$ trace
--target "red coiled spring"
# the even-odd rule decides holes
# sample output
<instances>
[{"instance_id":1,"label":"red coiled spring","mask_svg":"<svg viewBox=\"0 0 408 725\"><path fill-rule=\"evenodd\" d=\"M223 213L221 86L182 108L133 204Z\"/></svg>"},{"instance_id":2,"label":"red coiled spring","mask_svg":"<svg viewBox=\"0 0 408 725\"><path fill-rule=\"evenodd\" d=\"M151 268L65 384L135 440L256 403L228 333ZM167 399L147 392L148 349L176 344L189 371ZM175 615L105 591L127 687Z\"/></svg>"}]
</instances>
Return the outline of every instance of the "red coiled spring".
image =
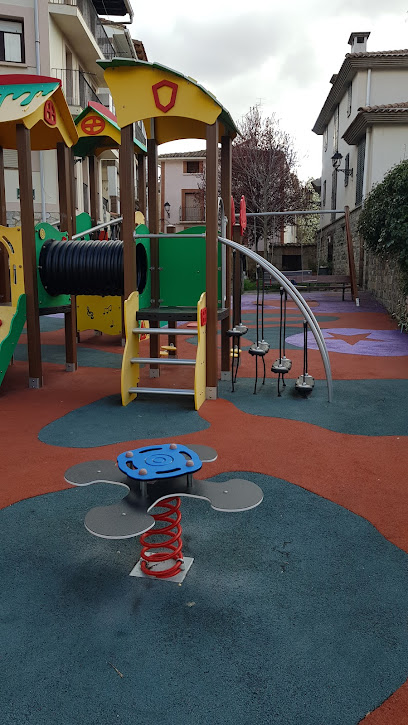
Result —
<instances>
[{"instance_id":1,"label":"red coiled spring","mask_svg":"<svg viewBox=\"0 0 408 725\"><path fill-rule=\"evenodd\" d=\"M151 514L156 522L167 522L167 525L160 526L159 528L154 527L147 532L141 535L140 540L142 545L141 560L141 570L145 575L152 576L159 578L168 578L177 575L181 570L183 562L181 533L182 535L180 501L180 497L176 497L163 500L157 505L161 508L166 508L164 512ZM155 566L171 560L175 562L173 566L169 566L166 568ZM165 537L164 541L147 541L150 537Z\"/></svg>"}]
</instances>

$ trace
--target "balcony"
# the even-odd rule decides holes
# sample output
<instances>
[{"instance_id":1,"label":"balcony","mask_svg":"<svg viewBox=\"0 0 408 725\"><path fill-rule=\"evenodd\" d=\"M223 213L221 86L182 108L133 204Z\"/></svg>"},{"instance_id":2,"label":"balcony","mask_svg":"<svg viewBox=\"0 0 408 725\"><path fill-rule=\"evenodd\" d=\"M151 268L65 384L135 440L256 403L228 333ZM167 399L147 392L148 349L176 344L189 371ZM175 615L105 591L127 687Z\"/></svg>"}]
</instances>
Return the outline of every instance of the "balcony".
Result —
<instances>
[{"instance_id":1,"label":"balcony","mask_svg":"<svg viewBox=\"0 0 408 725\"><path fill-rule=\"evenodd\" d=\"M179 218L181 222L200 222L204 223L204 219L205 215L203 206L197 205L183 205L180 207Z\"/></svg>"},{"instance_id":2,"label":"balcony","mask_svg":"<svg viewBox=\"0 0 408 725\"><path fill-rule=\"evenodd\" d=\"M85 68L96 75L100 84L103 79L103 71L95 62L99 59L110 59L116 55L114 48L100 20L91 0L49 0L49 11L58 27L69 42L69 44Z\"/></svg>"},{"instance_id":3,"label":"balcony","mask_svg":"<svg viewBox=\"0 0 408 725\"><path fill-rule=\"evenodd\" d=\"M134 137L140 142L145 145L147 145L147 140L144 132L144 128L142 128L143 123L141 121L139 126L139 122L134 124Z\"/></svg>"},{"instance_id":4,"label":"balcony","mask_svg":"<svg viewBox=\"0 0 408 725\"><path fill-rule=\"evenodd\" d=\"M101 100L95 91L86 76L82 71L69 69L54 69L52 71L52 75L62 81L62 88L68 105L71 111L74 106L76 110L74 112L78 113L87 107L89 101L101 103Z\"/></svg>"}]
</instances>

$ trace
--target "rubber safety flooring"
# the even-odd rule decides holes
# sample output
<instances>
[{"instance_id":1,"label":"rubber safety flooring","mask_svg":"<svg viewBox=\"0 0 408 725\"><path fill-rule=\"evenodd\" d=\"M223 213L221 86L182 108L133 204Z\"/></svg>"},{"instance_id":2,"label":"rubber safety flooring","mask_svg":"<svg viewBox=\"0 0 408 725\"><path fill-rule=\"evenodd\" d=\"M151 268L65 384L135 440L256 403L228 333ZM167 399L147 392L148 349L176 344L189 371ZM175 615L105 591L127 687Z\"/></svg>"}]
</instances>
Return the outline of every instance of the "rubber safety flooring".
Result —
<instances>
[{"instance_id":1,"label":"rubber safety flooring","mask_svg":"<svg viewBox=\"0 0 408 725\"><path fill-rule=\"evenodd\" d=\"M41 319L45 385L40 391L27 389L26 336L24 332L0 391L0 529L2 533L0 652L1 722L8 725L60 722L64 725L145 725L148 721L174 725L357 725L403 725L408 722L408 405L408 340L378 303L364 295L358 308L335 293L310 293L307 298L326 338L333 376L333 402L328 402L324 368L309 332L308 372L316 379L314 391L307 399L296 394L294 384L303 367L303 322L292 302L288 305L285 345L293 364L280 398L271 365L279 355L279 296L265 296L264 337L270 343L264 386L260 377L254 394L255 361L246 350L260 335L254 294L244 294L242 318L249 331L240 342L240 364L233 393L230 379L221 381L217 401L206 401L197 413L186 399L141 396L125 409L119 404L121 339L82 333L77 373L65 373L63 320L55 316ZM89 535L82 522L91 507L111 504L123 497L123 489L105 484L76 488L64 483L64 471L77 462L112 459L126 449L172 442L209 445L218 451L217 461L205 464L195 477L218 481L242 478L255 482L265 493L260 507L241 513L221 513L202 501L182 499L184 553L195 561L183 584L128 577L141 552L137 539L109 540ZM164 370L159 379L150 379L147 366L140 371L143 383L164 387L192 387L191 370ZM179 356L191 357L194 337L179 342Z\"/></svg>"}]
</instances>

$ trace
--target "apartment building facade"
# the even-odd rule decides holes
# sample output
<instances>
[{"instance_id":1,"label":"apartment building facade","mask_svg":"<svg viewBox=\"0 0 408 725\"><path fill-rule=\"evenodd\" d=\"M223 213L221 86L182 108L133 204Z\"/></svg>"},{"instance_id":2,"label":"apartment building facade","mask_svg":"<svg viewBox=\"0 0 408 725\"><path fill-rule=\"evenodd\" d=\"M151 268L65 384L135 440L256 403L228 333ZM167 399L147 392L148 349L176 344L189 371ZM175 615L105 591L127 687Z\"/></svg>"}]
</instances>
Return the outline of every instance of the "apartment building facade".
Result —
<instances>
[{"instance_id":1,"label":"apartment building facade","mask_svg":"<svg viewBox=\"0 0 408 725\"><path fill-rule=\"evenodd\" d=\"M351 33L349 40L351 52L347 54L339 72L330 78L332 86L313 128L314 133L322 136L321 210L342 210L346 204L350 208L356 266L360 283L365 283L366 267L365 253L356 231L358 217L365 199L374 185L381 181L389 170L407 157L408 145L408 107L406 90L408 79L408 50L399 50L367 52L367 42L370 32ZM319 264L326 265L335 273L348 273L344 212L332 213L321 216Z\"/></svg>"},{"instance_id":2,"label":"apartment building facade","mask_svg":"<svg viewBox=\"0 0 408 725\"><path fill-rule=\"evenodd\" d=\"M37 74L59 78L71 112L74 118L84 110L90 101L102 104L113 112L111 97L104 82L103 71L95 61L121 56L138 58L138 51L125 24L103 20L98 13L116 15L130 22L133 14L129 0L17 0L13 4L2 3L0 11L0 75L14 73ZM35 221L43 219L52 223L58 222L59 218L56 154L52 151L33 153L33 186ZM110 198L118 198L118 151L108 151L97 159L97 170L99 181L99 203L98 218L105 221L111 210ZM8 224L14 225L19 219L19 198L17 160L16 151L4 150L7 211ZM89 175L88 160L75 159L76 208L78 212L89 211Z\"/></svg>"},{"instance_id":3,"label":"apartment building facade","mask_svg":"<svg viewBox=\"0 0 408 725\"><path fill-rule=\"evenodd\" d=\"M205 223L204 193L205 185L205 162L206 154L205 150L164 154L159 156L158 160L160 168L160 230L165 233L167 226L175 227L176 232L192 226Z\"/></svg>"}]
</instances>

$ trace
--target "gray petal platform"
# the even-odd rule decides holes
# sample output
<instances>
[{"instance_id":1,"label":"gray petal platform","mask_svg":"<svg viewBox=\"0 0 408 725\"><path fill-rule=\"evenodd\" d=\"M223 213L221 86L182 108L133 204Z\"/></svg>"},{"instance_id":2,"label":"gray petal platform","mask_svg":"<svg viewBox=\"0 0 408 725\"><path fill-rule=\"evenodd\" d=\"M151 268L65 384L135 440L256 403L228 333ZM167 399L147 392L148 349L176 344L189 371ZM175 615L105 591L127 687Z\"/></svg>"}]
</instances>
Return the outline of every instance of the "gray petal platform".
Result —
<instances>
[{"instance_id":1,"label":"gray petal platform","mask_svg":"<svg viewBox=\"0 0 408 725\"><path fill-rule=\"evenodd\" d=\"M224 482L216 482L205 480L196 480L191 473L166 478L166 471L162 471L160 480L143 480L143 475L148 473L143 467L131 471L132 477L121 471L112 460L96 460L75 465L65 472L65 481L76 486L84 486L102 482L125 487L129 491L123 499L111 505L96 507L90 510L85 516L85 527L92 535L108 539L124 539L138 536L154 528L155 520L149 512L162 501L179 497L197 498L208 501L214 510L232 513L245 511L256 507L263 501L263 492L255 483L242 479L234 479ZM190 445L182 451L193 452L201 459L196 464L217 460L217 452L208 446ZM126 452L131 462L135 453L150 453L152 447Z\"/></svg>"}]
</instances>

